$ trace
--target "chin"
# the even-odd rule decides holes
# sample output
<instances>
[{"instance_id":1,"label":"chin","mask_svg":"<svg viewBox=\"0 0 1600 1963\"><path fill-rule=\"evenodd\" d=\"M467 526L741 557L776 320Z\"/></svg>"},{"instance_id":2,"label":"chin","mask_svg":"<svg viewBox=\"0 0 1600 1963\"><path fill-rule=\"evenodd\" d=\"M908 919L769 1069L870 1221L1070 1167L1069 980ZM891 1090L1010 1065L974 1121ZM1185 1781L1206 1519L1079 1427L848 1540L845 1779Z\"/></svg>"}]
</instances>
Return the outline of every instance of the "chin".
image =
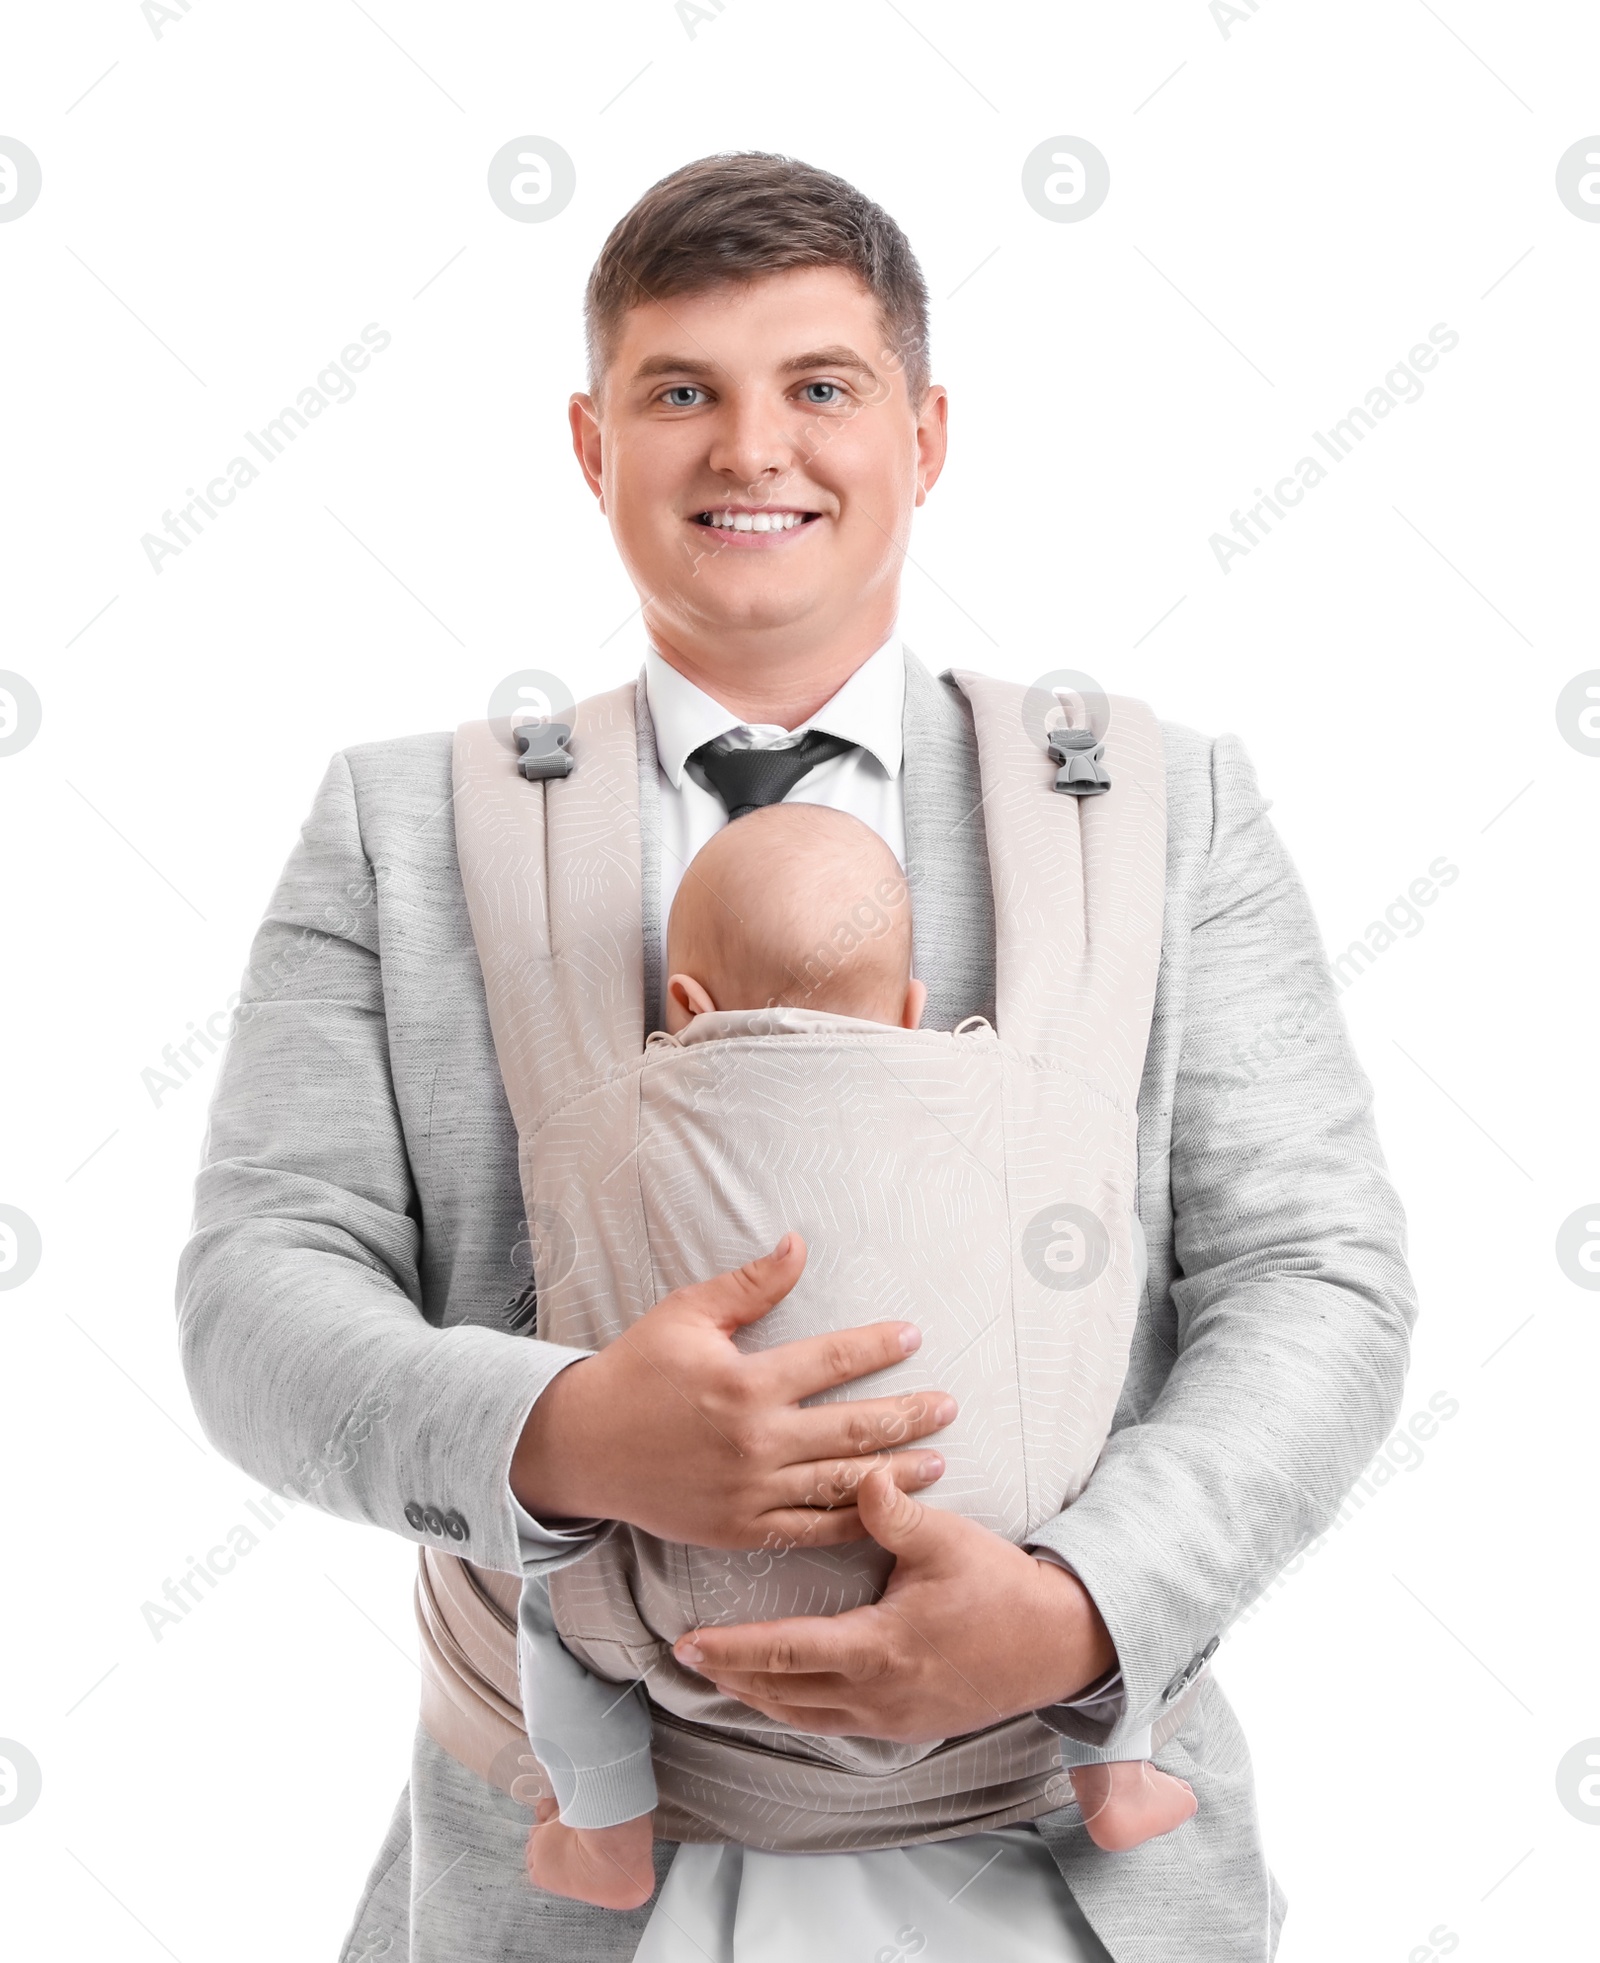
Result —
<instances>
[{"instance_id":1,"label":"chin","mask_svg":"<svg viewBox=\"0 0 1600 1963\"><path fill-rule=\"evenodd\" d=\"M786 628L814 616L818 610L818 597L814 594L776 594L769 591L747 595L708 593L692 596L699 602L694 611L704 623L732 630L744 631Z\"/></svg>"}]
</instances>

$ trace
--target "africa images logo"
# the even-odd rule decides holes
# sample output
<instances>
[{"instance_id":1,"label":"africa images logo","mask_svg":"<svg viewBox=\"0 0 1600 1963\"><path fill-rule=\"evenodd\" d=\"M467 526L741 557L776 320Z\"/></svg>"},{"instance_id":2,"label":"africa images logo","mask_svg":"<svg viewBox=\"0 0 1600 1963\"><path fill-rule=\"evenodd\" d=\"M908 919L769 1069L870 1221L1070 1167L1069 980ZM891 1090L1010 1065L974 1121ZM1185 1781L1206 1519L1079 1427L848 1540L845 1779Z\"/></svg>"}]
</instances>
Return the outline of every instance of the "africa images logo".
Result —
<instances>
[{"instance_id":1,"label":"africa images logo","mask_svg":"<svg viewBox=\"0 0 1600 1963\"><path fill-rule=\"evenodd\" d=\"M215 521L242 491L254 485L265 467L272 465L324 409L351 401L357 392L355 376L391 345L392 335L374 321L362 328L359 341L348 344L296 396L295 404L287 404L258 431L245 431L245 443L264 461L260 464L241 454L230 458L222 471L206 484L204 494L191 484L176 514L170 509L162 513L163 534L145 532L140 541L152 570L160 576L165 558L178 556L202 537L206 520Z\"/></svg>"},{"instance_id":2,"label":"africa images logo","mask_svg":"<svg viewBox=\"0 0 1600 1963\"><path fill-rule=\"evenodd\" d=\"M1312 441L1329 462L1306 453L1267 491L1259 484L1254 489L1255 504L1230 513L1231 535L1214 531L1208 542L1222 574L1231 573L1231 560L1249 555L1273 530L1272 519L1283 521L1311 490L1319 489L1337 467L1398 407L1414 405L1425 392L1424 376L1459 345L1460 335L1443 321L1430 328L1426 341L1419 342L1365 393L1362 403L1353 405L1325 431L1312 431Z\"/></svg>"}]
</instances>

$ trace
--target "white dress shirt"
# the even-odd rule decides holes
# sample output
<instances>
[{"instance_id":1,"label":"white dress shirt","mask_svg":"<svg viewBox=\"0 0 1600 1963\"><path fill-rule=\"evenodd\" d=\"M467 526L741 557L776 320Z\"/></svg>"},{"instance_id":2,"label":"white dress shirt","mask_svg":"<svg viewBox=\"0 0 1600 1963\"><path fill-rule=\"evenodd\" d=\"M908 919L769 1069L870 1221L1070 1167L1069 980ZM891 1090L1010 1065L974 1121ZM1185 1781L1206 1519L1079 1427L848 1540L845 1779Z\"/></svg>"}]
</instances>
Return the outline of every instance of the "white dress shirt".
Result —
<instances>
[{"instance_id":1,"label":"white dress shirt","mask_svg":"<svg viewBox=\"0 0 1600 1963\"><path fill-rule=\"evenodd\" d=\"M645 659L646 689L657 745L662 852L660 917L663 945L671 905L687 863L728 821L723 803L684 769L687 758L704 743L727 736L729 748L782 748L814 728L859 746L814 768L783 801L814 804L841 810L869 825L889 846L904 869L905 835L902 766L905 672L903 646L893 635L860 666L817 714L791 732L775 725L745 723L679 673L652 646Z\"/></svg>"}]
</instances>

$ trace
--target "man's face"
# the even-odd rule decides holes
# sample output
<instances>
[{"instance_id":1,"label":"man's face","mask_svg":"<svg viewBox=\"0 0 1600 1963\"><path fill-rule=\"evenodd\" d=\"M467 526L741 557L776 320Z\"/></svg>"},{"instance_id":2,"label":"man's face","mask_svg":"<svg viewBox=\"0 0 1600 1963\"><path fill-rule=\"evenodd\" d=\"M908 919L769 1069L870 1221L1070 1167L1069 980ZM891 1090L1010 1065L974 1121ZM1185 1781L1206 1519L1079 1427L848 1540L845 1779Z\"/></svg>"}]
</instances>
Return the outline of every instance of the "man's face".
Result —
<instances>
[{"instance_id":1,"label":"man's face","mask_svg":"<svg viewBox=\"0 0 1600 1963\"><path fill-rule=\"evenodd\" d=\"M843 268L805 268L638 306L626 316L597 401L579 394L570 405L575 448L644 605L645 623L657 639L703 657L770 646L797 651L866 629L882 638L892 626L912 514L938 475L945 449L946 394L936 386L913 405L872 294Z\"/></svg>"}]
</instances>

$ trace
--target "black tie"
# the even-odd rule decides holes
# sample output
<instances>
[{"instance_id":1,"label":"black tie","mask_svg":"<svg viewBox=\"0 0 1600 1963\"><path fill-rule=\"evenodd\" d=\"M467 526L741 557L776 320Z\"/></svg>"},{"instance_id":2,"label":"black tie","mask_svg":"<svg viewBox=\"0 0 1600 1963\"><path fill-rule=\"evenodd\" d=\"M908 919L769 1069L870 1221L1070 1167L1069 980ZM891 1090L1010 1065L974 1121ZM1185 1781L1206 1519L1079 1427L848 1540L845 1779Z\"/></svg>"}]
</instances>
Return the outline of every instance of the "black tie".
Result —
<instances>
[{"instance_id":1,"label":"black tie","mask_svg":"<svg viewBox=\"0 0 1600 1963\"><path fill-rule=\"evenodd\" d=\"M851 741L811 729L794 745L780 748L719 749L716 739L694 751L687 760L725 805L731 822L755 809L782 801L811 770L857 746Z\"/></svg>"}]
</instances>

